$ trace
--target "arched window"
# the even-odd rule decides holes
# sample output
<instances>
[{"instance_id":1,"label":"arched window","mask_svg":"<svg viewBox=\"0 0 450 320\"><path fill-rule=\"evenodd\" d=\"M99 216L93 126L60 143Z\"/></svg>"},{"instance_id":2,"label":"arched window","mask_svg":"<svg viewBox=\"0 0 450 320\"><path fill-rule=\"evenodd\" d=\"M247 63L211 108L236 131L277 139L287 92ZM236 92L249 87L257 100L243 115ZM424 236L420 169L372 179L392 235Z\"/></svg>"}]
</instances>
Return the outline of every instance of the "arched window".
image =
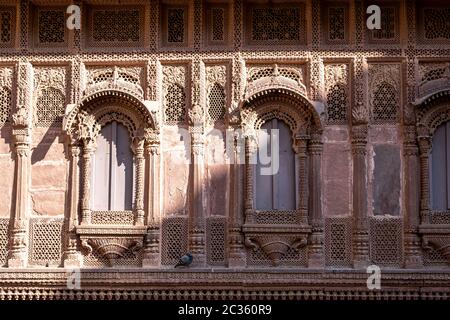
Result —
<instances>
[{"instance_id":1,"label":"arched window","mask_svg":"<svg viewBox=\"0 0 450 320\"><path fill-rule=\"evenodd\" d=\"M450 210L450 122L446 122L438 127L433 135L432 146L432 150L430 154L430 170L431 204L432 210L439 211L445 211Z\"/></svg>"},{"instance_id":2,"label":"arched window","mask_svg":"<svg viewBox=\"0 0 450 320\"><path fill-rule=\"evenodd\" d=\"M93 160L92 193L91 198L93 211L120 211L132 209L133 189L133 154L131 148L131 141L127 128L119 123L114 121L104 126L98 136L96 149Z\"/></svg>"},{"instance_id":3,"label":"arched window","mask_svg":"<svg viewBox=\"0 0 450 320\"><path fill-rule=\"evenodd\" d=\"M262 125L258 137L258 147L256 171L256 210L296 210L295 185L295 155L292 146L292 135L290 129L283 121L276 119L272 119ZM278 155L278 163L276 160L275 155Z\"/></svg>"}]
</instances>

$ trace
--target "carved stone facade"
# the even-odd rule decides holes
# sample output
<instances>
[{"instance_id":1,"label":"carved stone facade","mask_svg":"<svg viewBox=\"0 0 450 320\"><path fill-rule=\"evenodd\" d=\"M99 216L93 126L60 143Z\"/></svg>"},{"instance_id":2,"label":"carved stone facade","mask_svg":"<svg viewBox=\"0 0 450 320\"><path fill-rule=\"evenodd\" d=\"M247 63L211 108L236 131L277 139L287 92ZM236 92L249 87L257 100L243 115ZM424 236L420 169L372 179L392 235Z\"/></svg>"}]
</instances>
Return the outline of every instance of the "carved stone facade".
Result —
<instances>
[{"instance_id":1,"label":"carved stone facade","mask_svg":"<svg viewBox=\"0 0 450 320\"><path fill-rule=\"evenodd\" d=\"M443 10L439 1L386 1L382 6L382 31L366 31L365 1L285 1L273 6L261 1L122 1L123 6L112 5L107 1L78 1L83 18L81 31L65 28L65 8L73 1L0 1L0 239L0 299L134 299L211 298L310 298L315 299L448 298L450 293L450 210L434 210L431 201L430 155L436 128L450 121L450 40L448 30L438 22L450 20L448 8ZM294 194L293 208L258 208L255 199L263 194L257 182L260 128L274 119L285 124L292 140L293 174L280 182ZM373 264L382 267L381 290L368 291L366 267ZM109 202L121 192L128 195L129 208L121 203L114 209L97 207L102 194ZM116 162L119 173L105 173L109 180L97 179L105 153ZM81 270L82 289L67 288L67 268ZM186 251L195 257L189 272L175 271L174 266ZM111 187L122 177L125 182L119 191Z\"/></svg>"}]
</instances>

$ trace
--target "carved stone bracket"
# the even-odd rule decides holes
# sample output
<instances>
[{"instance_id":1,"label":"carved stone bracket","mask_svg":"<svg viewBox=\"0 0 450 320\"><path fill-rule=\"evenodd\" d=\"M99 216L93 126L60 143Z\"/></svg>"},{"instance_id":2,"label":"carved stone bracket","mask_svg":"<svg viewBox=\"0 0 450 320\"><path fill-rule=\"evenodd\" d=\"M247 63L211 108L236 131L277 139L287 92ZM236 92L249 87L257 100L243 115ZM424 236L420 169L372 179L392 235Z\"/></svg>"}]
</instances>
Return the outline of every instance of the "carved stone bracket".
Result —
<instances>
[{"instance_id":1,"label":"carved stone bracket","mask_svg":"<svg viewBox=\"0 0 450 320\"><path fill-rule=\"evenodd\" d=\"M255 251L260 248L271 260L274 266L277 266L288 251L290 249L297 251L301 248L306 246L308 241L308 236L312 229L306 225L255 225L247 224L243 226L243 231L245 235L244 245L248 248Z\"/></svg>"},{"instance_id":2,"label":"carved stone bracket","mask_svg":"<svg viewBox=\"0 0 450 320\"><path fill-rule=\"evenodd\" d=\"M419 231L422 235L422 249L429 250L433 248L446 258L450 265L450 225L446 224L436 225L423 224L419 226Z\"/></svg>"}]
</instances>

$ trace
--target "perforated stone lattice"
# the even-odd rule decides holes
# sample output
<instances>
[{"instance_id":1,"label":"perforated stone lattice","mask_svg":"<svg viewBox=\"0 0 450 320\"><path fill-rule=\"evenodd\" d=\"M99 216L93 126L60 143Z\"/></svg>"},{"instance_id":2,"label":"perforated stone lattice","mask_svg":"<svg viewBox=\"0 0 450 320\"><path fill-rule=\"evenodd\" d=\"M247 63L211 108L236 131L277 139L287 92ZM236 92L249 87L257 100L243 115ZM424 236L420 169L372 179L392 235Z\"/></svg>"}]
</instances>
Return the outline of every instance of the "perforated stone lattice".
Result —
<instances>
[{"instance_id":1,"label":"perforated stone lattice","mask_svg":"<svg viewBox=\"0 0 450 320\"><path fill-rule=\"evenodd\" d=\"M9 44L12 38L12 12L9 10L0 10L0 45L3 44Z\"/></svg>"},{"instance_id":2,"label":"perforated stone lattice","mask_svg":"<svg viewBox=\"0 0 450 320\"><path fill-rule=\"evenodd\" d=\"M167 28L168 26L167 35L167 43L183 43L185 40L185 16L186 12L185 8L168 8L167 17Z\"/></svg>"},{"instance_id":3,"label":"perforated stone lattice","mask_svg":"<svg viewBox=\"0 0 450 320\"><path fill-rule=\"evenodd\" d=\"M225 92L223 87L219 84L215 83L211 88L208 97L208 113L211 120L216 121L223 121L225 117L226 108L225 101Z\"/></svg>"},{"instance_id":4,"label":"perforated stone lattice","mask_svg":"<svg viewBox=\"0 0 450 320\"><path fill-rule=\"evenodd\" d=\"M65 14L64 10L60 9L58 10L38 10L38 33L39 43L43 44L60 43L65 43Z\"/></svg>"},{"instance_id":5,"label":"perforated stone lattice","mask_svg":"<svg viewBox=\"0 0 450 320\"><path fill-rule=\"evenodd\" d=\"M140 11L136 9L134 10L94 10L93 15L93 22L92 37L95 42L140 42Z\"/></svg>"},{"instance_id":6,"label":"perforated stone lattice","mask_svg":"<svg viewBox=\"0 0 450 320\"><path fill-rule=\"evenodd\" d=\"M402 221L400 217L370 217L370 224L369 232L370 240L370 256L372 262L381 266L399 266L403 259Z\"/></svg>"},{"instance_id":7,"label":"perforated stone lattice","mask_svg":"<svg viewBox=\"0 0 450 320\"><path fill-rule=\"evenodd\" d=\"M224 39L224 31L225 21L224 23L225 10L222 8L212 8L211 11L211 31L212 37L210 38L214 41L223 41Z\"/></svg>"},{"instance_id":8,"label":"perforated stone lattice","mask_svg":"<svg viewBox=\"0 0 450 320\"><path fill-rule=\"evenodd\" d=\"M396 7L382 7L381 12L381 29L375 29L372 31L373 39L382 40L390 40L395 38L396 34L395 35L396 19Z\"/></svg>"},{"instance_id":9,"label":"perforated stone lattice","mask_svg":"<svg viewBox=\"0 0 450 320\"><path fill-rule=\"evenodd\" d=\"M331 87L327 95L327 124L342 124L346 123L347 119L347 92L345 86L341 84L337 84Z\"/></svg>"},{"instance_id":10,"label":"perforated stone lattice","mask_svg":"<svg viewBox=\"0 0 450 320\"><path fill-rule=\"evenodd\" d=\"M63 219L52 219L32 218L30 220L29 245L29 265L60 266L62 255L62 241Z\"/></svg>"},{"instance_id":11,"label":"perforated stone lattice","mask_svg":"<svg viewBox=\"0 0 450 320\"><path fill-rule=\"evenodd\" d=\"M6 263L8 252L9 232L8 233L9 225L9 219L0 219L0 267L4 265Z\"/></svg>"},{"instance_id":12,"label":"perforated stone lattice","mask_svg":"<svg viewBox=\"0 0 450 320\"><path fill-rule=\"evenodd\" d=\"M170 124L174 124L186 121L186 105L185 107L186 100L186 96L184 88L176 84L170 84L167 90L167 93L165 97L165 117L166 123Z\"/></svg>"},{"instance_id":13,"label":"perforated stone lattice","mask_svg":"<svg viewBox=\"0 0 450 320\"><path fill-rule=\"evenodd\" d=\"M329 7L328 10L328 40L332 41L341 40L345 40L345 7Z\"/></svg>"},{"instance_id":14,"label":"perforated stone lattice","mask_svg":"<svg viewBox=\"0 0 450 320\"><path fill-rule=\"evenodd\" d=\"M167 217L163 219L162 224L161 265L174 265L178 262L180 257L186 253L188 249L188 217L183 217L176 216L174 217Z\"/></svg>"},{"instance_id":15,"label":"perforated stone lattice","mask_svg":"<svg viewBox=\"0 0 450 320\"><path fill-rule=\"evenodd\" d=\"M352 262L352 221L351 217L329 217L325 219L325 249L326 265L331 266L337 266L350 267Z\"/></svg>"},{"instance_id":16,"label":"perforated stone lattice","mask_svg":"<svg viewBox=\"0 0 450 320\"><path fill-rule=\"evenodd\" d=\"M9 119L11 111L11 92L8 88L2 87L4 88L0 88L0 126L4 125Z\"/></svg>"},{"instance_id":17,"label":"perforated stone lattice","mask_svg":"<svg viewBox=\"0 0 450 320\"><path fill-rule=\"evenodd\" d=\"M93 211L91 214L91 223L93 224L108 225L112 224L125 225L133 225L134 221L134 215L133 211Z\"/></svg>"},{"instance_id":18,"label":"perforated stone lattice","mask_svg":"<svg viewBox=\"0 0 450 320\"><path fill-rule=\"evenodd\" d=\"M396 89L390 84L386 82L381 82L374 91L373 110L373 123L394 123L398 121L399 108L398 105L398 95Z\"/></svg>"},{"instance_id":19,"label":"perforated stone lattice","mask_svg":"<svg viewBox=\"0 0 450 320\"><path fill-rule=\"evenodd\" d=\"M37 100L36 106L37 110L36 112L37 118L37 125L41 127L48 127L56 125L60 125L62 122L62 118L64 115L65 102L65 98L63 94L57 89L51 88L44 88L41 92Z\"/></svg>"},{"instance_id":20,"label":"perforated stone lattice","mask_svg":"<svg viewBox=\"0 0 450 320\"><path fill-rule=\"evenodd\" d=\"M206 234L207 256L207 261L209 265L225 265L226 261L227 232L227 222L226 217L208 217L206 220Z\"/></svg>"},{"instance_id":21,"label":"perforated stone lattice","mask_svg":"<svg viewBox=\"0 0 450 320\"><path fill-rule=\"evenodd\" d=\"M251 39L254 41L269 41L284 40L293 41L301 39L301 9L297 7L284 8L275 8L252 8L252 28Z\"/></svg>"},{"instance_id":22,"label":"perforated stone lattice","mask_svg":"<svg viewBox=\"0 0 450 320\"><path fill-rule=\"evenodd\" d=\"M423 8L424 33L424 37L427 39L443 39L450 40L450 8Z\"/></svg>"}]
</instances>

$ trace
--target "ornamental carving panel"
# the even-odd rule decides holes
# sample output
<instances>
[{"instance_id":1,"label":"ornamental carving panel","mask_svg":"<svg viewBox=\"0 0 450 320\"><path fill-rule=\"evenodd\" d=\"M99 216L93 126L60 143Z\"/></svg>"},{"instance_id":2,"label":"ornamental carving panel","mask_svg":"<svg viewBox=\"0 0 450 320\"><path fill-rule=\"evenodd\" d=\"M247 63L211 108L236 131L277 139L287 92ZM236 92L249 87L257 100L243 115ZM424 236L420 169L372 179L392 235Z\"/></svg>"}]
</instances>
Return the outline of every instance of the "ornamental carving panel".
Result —
<instances>
[{"instance_id":1,"label":"ornamental carving panel","mask_svg":"<svg viewBox=\"0 0 450 320\"><path fill-rule=\"evenodd\" d=\"M325 70L325 89L327 109L326 112L328 124L343 124L347 122L348 116L349 93L348 64L327 64L324 66Z\"/></svg>"},{"instance_id":2,"label":"ornamental carving panel","mask_svg":"<svg viewBox=\"0 0 450 320\"><path fill-rule=\"evenodd\" d=\"M186 121L186 81L186 66L163 66L163 99L165 122L168 124L174 124L181 123Z\"/></svg>"},{"instance_id":3,"label":"ornamental carving panel","mask_svg":"<svg viewBox=\"0 0 450 320\"><path fill-rule=\"evenodd\" d=\"M446 61L440 62L421 62L418 69L420 82L418 84L419 97L423 97L443 89L447 89L450 85L450 62Z\"/></svg>"},{"instance_id":4,"label":"ornamental carving panel","mask_svg":"<svg viewBox=\"0 0 450 320\"><path fill-rule=\"evenodd\" d=\"M368 83L369 87L369 104L371 107L371 115L373 123L396 123L399 118L401 106L401 87L402 83L400 77L400 64L384 64L374 63L369 65L368 69L369 79Z\"/></svg>"},{"instance_id":5,"label":"ornamental carving panel","mask_svg":"<svg viewBox=\"0 0 450 320\"><path fill-rule=\"evenodd\" d=\"M226 85L227 79L227 75L226 66L222 65L217 66L206 66L206 82L208 118L211 122L220 121L224 121L226 112L227 100L227 89Z\"/></svg>"}]
</instances>

